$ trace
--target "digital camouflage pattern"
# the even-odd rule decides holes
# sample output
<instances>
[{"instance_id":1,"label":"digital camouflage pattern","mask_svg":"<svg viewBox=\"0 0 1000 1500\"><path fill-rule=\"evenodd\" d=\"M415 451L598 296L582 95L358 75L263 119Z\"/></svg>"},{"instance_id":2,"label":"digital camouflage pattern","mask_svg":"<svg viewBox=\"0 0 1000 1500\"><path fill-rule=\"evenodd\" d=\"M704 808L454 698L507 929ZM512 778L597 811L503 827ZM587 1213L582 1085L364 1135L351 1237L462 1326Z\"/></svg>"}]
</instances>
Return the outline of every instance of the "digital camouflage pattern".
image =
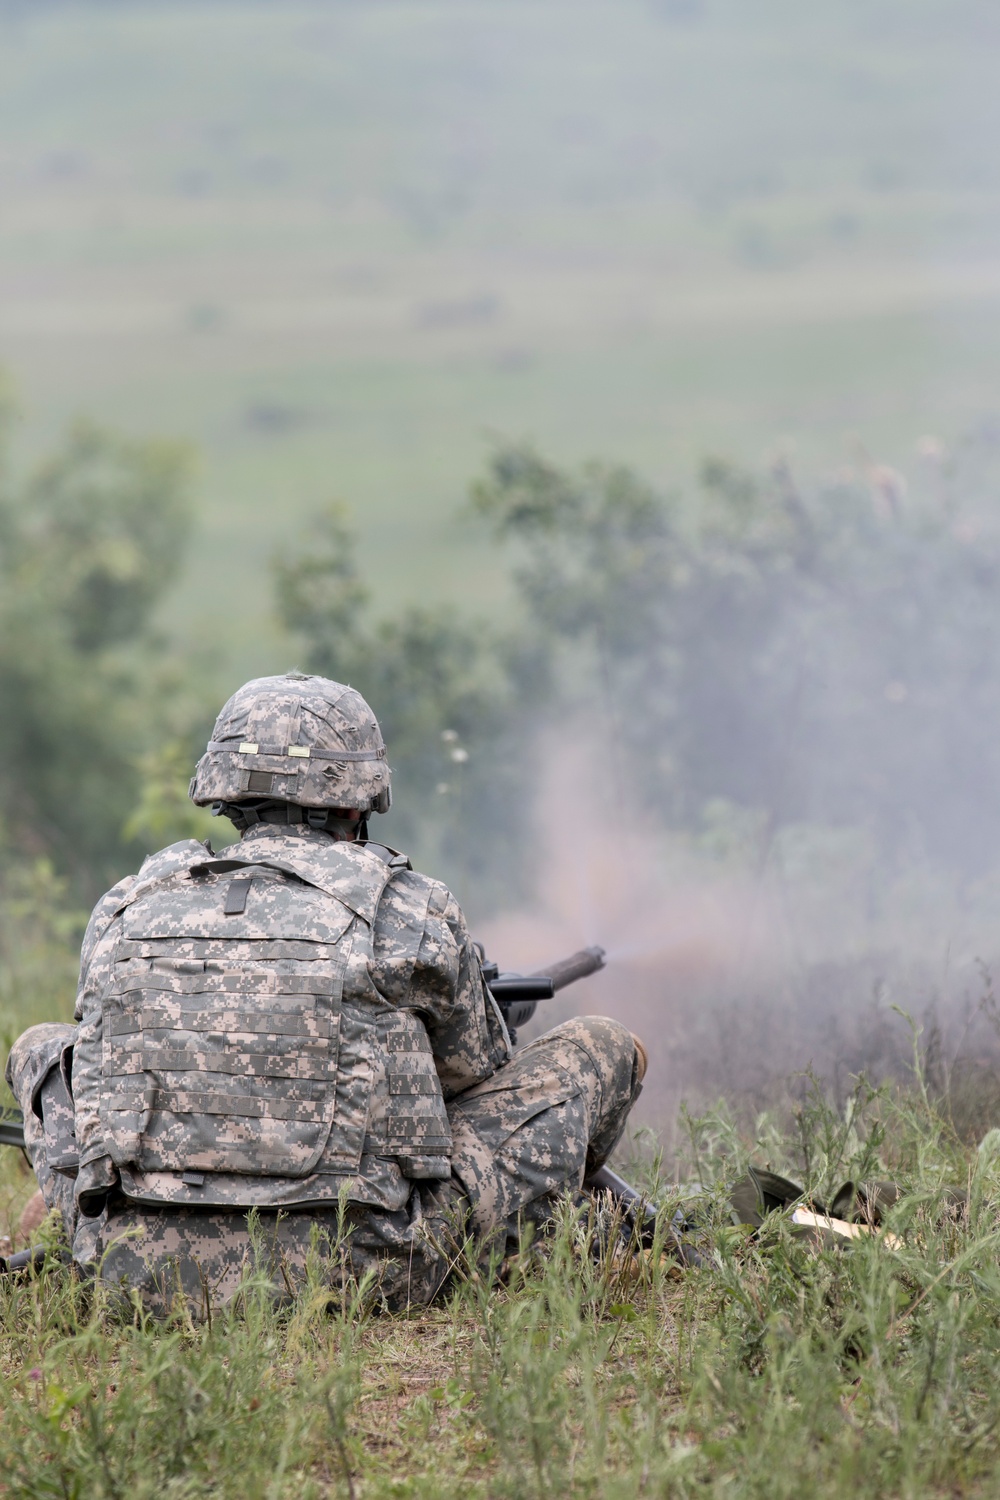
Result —
<instances>
[{"instance_id":1,"label":"digital camouflage pattern","mask_svg":"<svg viewBox=\"0 0 1000 1500\"><path fill-rule=\"evenodd\" d=\"M227 702L217 720L207 750L199 762L189 792L199 806L218 801L233 803L260 796L303 807L387 812L391 802L391 776L378 723L366 701L355 689L322 677L293 673L282 676L256 679L242 686Z\"/></svg>"},{"instance_id":2,"label":"digital camouflage pattern","mask_svg":"<svg viewBox=\"0 0 1000 1500\"><path fill-rule=\"evenodd\" d=\"M26 1152L33 1165L47 1207L59 1209L67 1226L71 1227L75 1220L75 1182L78 1164L74 1111L69 1079L75 1028L66 1024L46 1023L32 1028L17 1039L7 1060L6 1081L22 1107Z\"/></svg>"},{"instance_id":3,"label":"digital camouflage pattern","mask_svg":"<svg viewBox=\"0 0 1000 1500\"><path fill-rule=\"evenodd\" d=\"M510 1063L462 1095L449 1111L454 1143L452 1169L471 1205L471 1228L482 1237L502 1225L513 1234L519 1215L533 1203L547 1210L552 1194L581 1187L585 1176L605 1163L624 1131L628 1114L640 1091L635 1041L624 1025L605 1017L578 1017L561 1025L517 1051Z\"/></svg>"},{"instance_id":4,"label":"digital camouflage pattern","mask_svg":"<svg viewBox=\"0 0 1000 1500\"><path fill-rule=\"evenodd\" d=\"M565 1023L523 1048L490 1079L452 1098L447 1110L455 1147L452 1178L446 1183L412 1182L402 1206L394 1210L347 1202L310 1211L264 1212L251 1224L246 1213L167 1207L153 1210L118 1199L98 1220L79 1219L71 1202L66 1223L78 1263L101 1266L102 1279L136 1292L149 1309L164 1313L180 1295L196 1315L230 1300L248 1271L264 1275L277 1299L297 1293L312 1275L333 1287L373 1272L373 1292L390 1310L430 1302L454 1270L498 1238L516 1238L520 1219L546 1220L561 1192L579 1190L585 1175L600 1166L616 1144L639 1089L634 1041L623 1025L605 1018L585 1017ZM34 1028L17 1044L23 1053L34 1051ZM46 1179L45 1164L33 1157L41 1181Z\"/></svg>"},{"instance_id":5,"label":"digital camouflage pattern","mask_svg":"<svg viewBox=\"0 0 1000 1500\"><path fill-rule=\"evenodd\" d=\"M625 1027L599 1017L572 1020L510 1057L509 1037L484 981L461 911L449 891L379 845L339 843L317 828L256 825L220 859L192 840L157 853L97 904L84 940L75 1027L33 1027L14 1047L7 1073L27 1119L26 1142L48 1204L60 1208L77 1259L159 1307L179 1288L191 1302L228 1300L250 1262L265 1272L276 1295L287 1295L321 1264L328 1283L374 1270L386 1306L427 1302L445 1282L468 1233L480 1244L515 1230L520 1217L545 1218L559 1192L575 1189L612 1151L639 1090L637 1047Z\"/></svg>"},{"instance_id":6,"label":"digital camouflage pattern","mask_svg":"<svg viewBox=\"0 0 1000 1500\"><path fill-rule=\"evenodd\" d=\"M147 1309L162 1316L180 1303L198 1317L230 1302L250 1276L263 1278L266 1295L281 1303L301 1293L311 1279L332 1290L350 1287L371 1272L370 1297L391 1312L429 1303L464 1256L464 1208L449 1183L415 1185L403 1209L393 1212L355 1205L284 1214L243 1214L174 1208L155 1211L125 1205L106 1215L96 1247L103 1281L139 1298Z\"/></svg>"},{"instance_id":7,"label":"digital camouflage pattern","mask_svg":"<svg viewBox=\"0 0 1000 1500\"><path fill-rule=\"evenodd\" d=\"M137 878L99 906L85 940L72 1075L81 1166L78 1189L86 1208L119 1179L134 1201L198 1206L287 1207L336 1202L345 1184L352 1200L394 1210L404 1205L412 1178L447 1178L451 1145L444 1100L491 1075L509 1053L505 1030L486 987L460 911L449 891L378 847L337 843L317 830L260 825L220 861L192 840L147 859Z\"/></svg>"}]
</instances>

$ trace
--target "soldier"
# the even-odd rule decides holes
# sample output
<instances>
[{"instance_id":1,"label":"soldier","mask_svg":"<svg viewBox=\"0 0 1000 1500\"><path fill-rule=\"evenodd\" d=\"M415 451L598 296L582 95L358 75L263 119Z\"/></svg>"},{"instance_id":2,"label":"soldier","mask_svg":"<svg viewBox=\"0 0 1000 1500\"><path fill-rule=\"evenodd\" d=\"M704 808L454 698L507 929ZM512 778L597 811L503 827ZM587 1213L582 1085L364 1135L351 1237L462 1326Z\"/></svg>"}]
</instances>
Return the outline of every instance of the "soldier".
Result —
<instances>
[{"instance_id":1,"label":"soldier","mask_svg":"<svg viewBox=\"0 0 1000 1500\"><path fill-rule=\"evenodd\" d=\"M189 789L194 802L232 820L242 839L218 857L207 844L184 840L155 854L98 902L84 938L75 1025L36 1025L14 1043L6 1075L24 1111L27 1148L47 1207L60 1210L76 1263L139 1292L149 1307L162 1309L180 1292L195 1309L231 1298L252 1249L279 1291L301 1284L308 1254L330 1256L331 1279L375 1268L388 1307L428 1303L446 1281L464 1236L481 1243L550 1213L554 1197L603 1164L621 1135L646 1065L642 1045L613 1019L581 1018L565 1023L512 1055L506 1027L486 986L460 907L447 889L368 836L368 817L390 806L390 773L378 721L356 690L320 677L292 673L250 681L225 704Z\"/></svg>"}]
</instances>

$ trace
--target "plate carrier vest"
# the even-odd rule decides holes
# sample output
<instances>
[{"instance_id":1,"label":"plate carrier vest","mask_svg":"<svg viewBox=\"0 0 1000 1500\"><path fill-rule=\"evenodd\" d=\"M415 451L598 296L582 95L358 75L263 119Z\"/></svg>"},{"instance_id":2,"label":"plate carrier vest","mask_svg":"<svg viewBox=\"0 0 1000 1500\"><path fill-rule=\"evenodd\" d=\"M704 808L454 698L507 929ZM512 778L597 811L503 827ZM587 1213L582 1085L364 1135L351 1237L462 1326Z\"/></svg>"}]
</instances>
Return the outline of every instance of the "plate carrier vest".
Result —
<instances>
[{"instance_id":1,"label":"plate carrier vest","mask_svg":"<svg viewBox=\"0 0 1000 1500\"><path fill-rule=\"evenodd\" d=\"M103 1009L102 1127L126 1195L143 1202L275 1207L330 1203L361 1165L363 1153L396 1159L406 1177L448 1177L452 1141L429 1038L420 1016L392 1005L376 991L371 977L373 921L385 886L408 861L379 846L314 841L298 846L277 832L245 853L215 857L191 840L149 859L118 913L122 923Z\"/></svg>"}]
</instances>

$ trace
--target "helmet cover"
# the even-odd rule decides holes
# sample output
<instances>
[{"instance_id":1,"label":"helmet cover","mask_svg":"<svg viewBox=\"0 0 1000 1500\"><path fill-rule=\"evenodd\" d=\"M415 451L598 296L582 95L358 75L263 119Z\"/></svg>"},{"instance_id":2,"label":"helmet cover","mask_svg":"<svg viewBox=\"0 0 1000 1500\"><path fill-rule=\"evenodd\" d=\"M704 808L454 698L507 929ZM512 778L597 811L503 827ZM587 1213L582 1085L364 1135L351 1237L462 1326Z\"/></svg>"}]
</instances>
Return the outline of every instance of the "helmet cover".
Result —
<instances>
[{"instance_id":1,"label":"helmet cover","mask_svg":"<svg viewBox=\"0 0 1000 1500\"><path fill-rule=\"evenodd\" d=\"M200 759L189 788L190 798L201 807L217 802L233 803L256 798L269 798L306 807L386 812L391 804L391 776L379 724L365 699L353 688L319 676L293 673L251 680L236 691L219 714L206 752Z\"/></svg>"}]
</instances>

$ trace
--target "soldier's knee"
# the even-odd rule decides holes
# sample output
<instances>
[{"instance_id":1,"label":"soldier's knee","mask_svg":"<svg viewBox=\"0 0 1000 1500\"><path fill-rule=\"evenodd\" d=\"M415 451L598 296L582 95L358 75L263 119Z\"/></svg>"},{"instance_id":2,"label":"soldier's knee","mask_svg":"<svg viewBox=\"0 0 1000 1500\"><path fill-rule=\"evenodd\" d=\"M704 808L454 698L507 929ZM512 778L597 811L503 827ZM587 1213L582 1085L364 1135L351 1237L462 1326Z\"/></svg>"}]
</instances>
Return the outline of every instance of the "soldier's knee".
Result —
<instances>
[{"instance_id":1,"label":"soldier's knee","mask_svg":"<svg viewBox=\"0 0 1000 1500\"><path fill-rule=\"evenodd\" d=\"M597 1130L605 1117L628 1109L638 1093L640 1078L640 1060L635 1038L623 1024L609 1017L583 1015L566 1022L530 1044L530 1048L544 1046L573 1060L573 1071L589 1072L591 1086L586 1090L591 1097L593 1129Z\"/></svg>"}]
</instances>

